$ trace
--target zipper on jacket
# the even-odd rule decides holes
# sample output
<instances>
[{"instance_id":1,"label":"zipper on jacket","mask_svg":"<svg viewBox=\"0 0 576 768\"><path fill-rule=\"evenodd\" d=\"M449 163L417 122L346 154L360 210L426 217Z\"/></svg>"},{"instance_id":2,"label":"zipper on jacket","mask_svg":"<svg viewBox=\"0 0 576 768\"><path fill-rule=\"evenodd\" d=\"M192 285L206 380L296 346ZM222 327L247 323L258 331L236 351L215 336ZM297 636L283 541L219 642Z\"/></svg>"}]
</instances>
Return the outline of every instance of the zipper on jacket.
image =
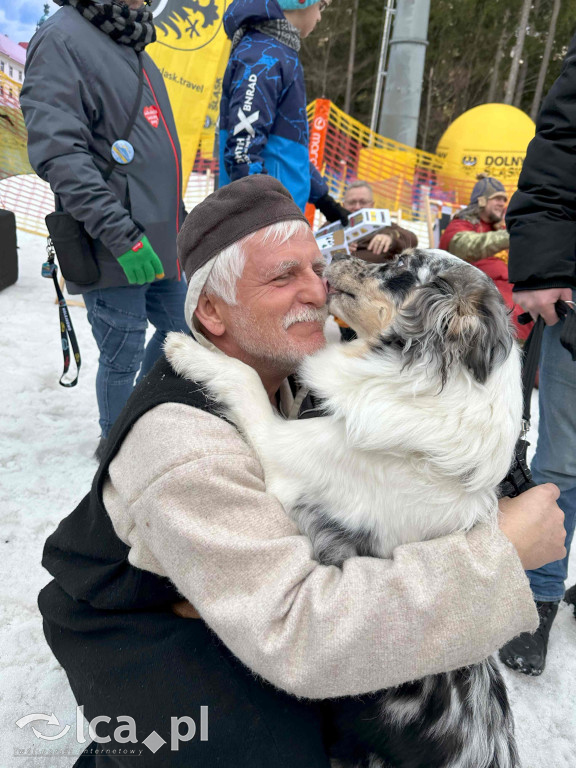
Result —
<instances>
[{"instance_id":1,"label":"zipper on jacket","mask_svg":"<svg viewBox=\"0 0 576 768\"><path fill-rule=\"evenodd\" d=\"M161 117L163 123L168 135L173 151L176 165L177 179L177 209L176 213L177 225L177 235L180 229L179 222L179 218L181 194L180 166L179 164L178 155L173 138L168 127L150 80L145 69L143 71L147 82L153 96L156 107ZM181 270L179 261L177 258L177 268L179 281L181 278Z\"/></svg>"}]
</instances>

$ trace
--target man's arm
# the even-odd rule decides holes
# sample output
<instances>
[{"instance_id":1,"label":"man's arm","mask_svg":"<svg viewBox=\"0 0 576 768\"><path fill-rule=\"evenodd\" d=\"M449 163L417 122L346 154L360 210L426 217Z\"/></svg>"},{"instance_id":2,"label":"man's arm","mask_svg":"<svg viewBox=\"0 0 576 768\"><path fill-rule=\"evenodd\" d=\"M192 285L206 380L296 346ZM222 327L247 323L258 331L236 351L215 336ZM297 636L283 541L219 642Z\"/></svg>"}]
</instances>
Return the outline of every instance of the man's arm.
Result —
<instances>
[{"instance_id":1,"label":"man's arm","mask_svg":"<svg viewBox=\"0 0 576 768\"><path fill-rule=\"evenodd\" d=\"M327 184L323 177L314 165L310 161L310 168L311 184L309 200L310 203L315 204L320 199L329 193Z\"/></svg>"},{"instance_id":2,"label":"man's arm","mask_svg":"<svg viewBox=\"0 0 576 768\"><path fill-rule=\"evenodd\" d=\"M396 224L392 224L388 227L384 228L369 241L367 246L363 246L361 250L365 249L375 255L380 256L385 253L392 255L396 255L409 248L415 248L418 244L417 236L413 233L403 228Z\"/></svg>"},{"instance_id":3,"label":"man's arm","mask_svg":"<svg viewBox=\"0 0 576 768\"><path fill-rule=\"evenodd\" d=\"M450 240L448 247L449 252L472 264L482 259L492 256L500 251L509 247L509 234L504 230L497 230L499 231L480 233L473 231L461 231L454 234Z\"/></svg>"},{"instance_id":4,"label":"man's arm","mask_svg":"<svg viewBox=\"0 0 576 768\"><path fill-rule=\"evenodd\" d=\"M514 285L514 299L536 319L541 314L548 326L559 321L553 305L559 299L572 300L572 289L576 288L576 198L574 194L574 180L576 176L576 103L573 96L576 91L576 36L572 39L561 73L545 99L537 123L536 135L529 145L519 181L518 190L512 198L507 215L507 222L510 232L509 276Z\"/></svg>"},{"instance_id":5,"label":"man's arm","mask_svg":"<svg viewBox=\"0 0 576 768\"><path fill-rule=\"evenodd\" d=\"M95 163L91 149L91 124L97 117L97 107L87 82L83 80L81 62L77 60L58 31L52 27L50 33L33 42L27 56L25 81L21 93L21 104L28 132L28 151L31 164L37 174L51 185L53 191L60 198L63 208L77 220L83 223L90 236L100 239L116 257L130 250L143 235L119 200L109 188Z\"/></svg>"},{"instance_id":6,"label":"man's arm","mask_svg":"<svg viewBox=\"0 0 576 768\"><path fill-rule=\"evenodd\" d=\"M119 536L133 547L129 558L134 565L167 575L232 652L254 671L281 688L300 696L319 698L358 694L395 685L429 674L452 669L481 660L521 631L532 630L538 625L532 597L520 560L509 539L486 524L467 534L456 534L442 539L399 547L391 560L359 557L348 559L342 569L319 565L312 557L311 546L274 497L266 493L262 469L250 449L231 425L216 417L179 404L161 405L138 420L112 465L103 499Z\"/></svg>"}]
</instances>

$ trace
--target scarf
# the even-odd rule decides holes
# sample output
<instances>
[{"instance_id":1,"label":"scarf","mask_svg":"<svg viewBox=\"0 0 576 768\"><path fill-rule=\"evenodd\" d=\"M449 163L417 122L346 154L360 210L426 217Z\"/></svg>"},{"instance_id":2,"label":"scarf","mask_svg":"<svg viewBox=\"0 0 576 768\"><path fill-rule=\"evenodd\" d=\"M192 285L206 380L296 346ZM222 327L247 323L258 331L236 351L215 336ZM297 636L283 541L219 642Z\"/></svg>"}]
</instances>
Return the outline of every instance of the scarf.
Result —
<instances>
[{"instance_id":1,"label":"scarf","mask_svg":"<svg viewBox=\"0 0 576 768\"><path fill-rule=\"evenodd\" d=\"M300 34L299 30L286 19L275 19L266 21L259 24L254 24L249 27L242 27L236 31L232 39L232 51L233 51L249 28L255 29L278 40L298 53L300 49L301 43Z\"/></svg>"},{"instance_id":2,"label":"scarf","mask_svg":"<svg viewBox=\"0 0 576 768\"><path fill-rule=\"evenodd\" d=\"M115 42L133 47L138 54L150 43L156 40L156 33L153 23L153 16L151 11L144 7L133 10L129 9L127 5L119 0L113 0L101 3L96 0L53 0L57 5L62 6L68 5L73 7L86 19L112 38Z\"/></svg>"}]
</instances>

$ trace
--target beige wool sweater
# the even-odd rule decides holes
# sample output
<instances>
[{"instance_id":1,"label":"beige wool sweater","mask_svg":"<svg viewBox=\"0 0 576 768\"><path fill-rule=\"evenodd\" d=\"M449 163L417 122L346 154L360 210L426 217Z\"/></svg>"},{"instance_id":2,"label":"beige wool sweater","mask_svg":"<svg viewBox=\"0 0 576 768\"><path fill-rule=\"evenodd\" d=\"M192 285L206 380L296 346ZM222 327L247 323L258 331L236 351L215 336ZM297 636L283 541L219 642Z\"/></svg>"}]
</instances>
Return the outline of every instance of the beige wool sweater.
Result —
<instances>
[{"instance_id":1,"label":"beige wool sweater","mask_svg":"<svg viewBox=\"0 0 576 768\"><path fill-rule=\"evenodd\" d=\"M112 464L102 497L119 537L130 547L129 559L134 566L169 577L209 626L245 665L278 687L300 697L323 698L365 693L480 661L520 632L537 628L537 616L528 583L515 550L503 533L482 524L469 533L398 547L390 560L362 557L350 558L342 568L319 565L313 558L309 540L301 535L276 498L266 492L262 469L254 453L233 426L218 417L183 404L159 404L136 422Z\"/></svg>"}]
</instances>

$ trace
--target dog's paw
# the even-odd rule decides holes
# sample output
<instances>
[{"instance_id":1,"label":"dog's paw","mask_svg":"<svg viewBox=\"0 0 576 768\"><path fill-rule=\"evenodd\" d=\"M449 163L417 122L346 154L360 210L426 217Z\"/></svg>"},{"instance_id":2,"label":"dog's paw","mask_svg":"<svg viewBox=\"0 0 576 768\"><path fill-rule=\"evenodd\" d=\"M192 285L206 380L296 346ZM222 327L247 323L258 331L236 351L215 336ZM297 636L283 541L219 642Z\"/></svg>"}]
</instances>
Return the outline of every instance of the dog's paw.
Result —
<instances>
[{"instance_id":1,"label":"dog's paw","mask_svg":"<svg viewBox=\"0 0 576 768\"><path fill-rule=\"evenodd\" d=\"M166 335L166 339L164 343L164 352L168 361L177 374L185 378L196 380L194 363L199 359L197 353L200 346L195 340L186 334L181 332L171 332Z\"/></svg>"},{"instance_id":2,"label":"dog's paw","mask_svg":"<svg viewBox=\"0 0 576 768\"><path fill-rule=\"evenodd\" d=\"M248 386L262 386L259 377L253 369L240 361L217 351L207 349L186 334L173 332L167 335L164 347L165 354L172 367L181 376L202 385L216 395L226 395L229 390L243 385Z\"/></svg>"}]
</instances>

